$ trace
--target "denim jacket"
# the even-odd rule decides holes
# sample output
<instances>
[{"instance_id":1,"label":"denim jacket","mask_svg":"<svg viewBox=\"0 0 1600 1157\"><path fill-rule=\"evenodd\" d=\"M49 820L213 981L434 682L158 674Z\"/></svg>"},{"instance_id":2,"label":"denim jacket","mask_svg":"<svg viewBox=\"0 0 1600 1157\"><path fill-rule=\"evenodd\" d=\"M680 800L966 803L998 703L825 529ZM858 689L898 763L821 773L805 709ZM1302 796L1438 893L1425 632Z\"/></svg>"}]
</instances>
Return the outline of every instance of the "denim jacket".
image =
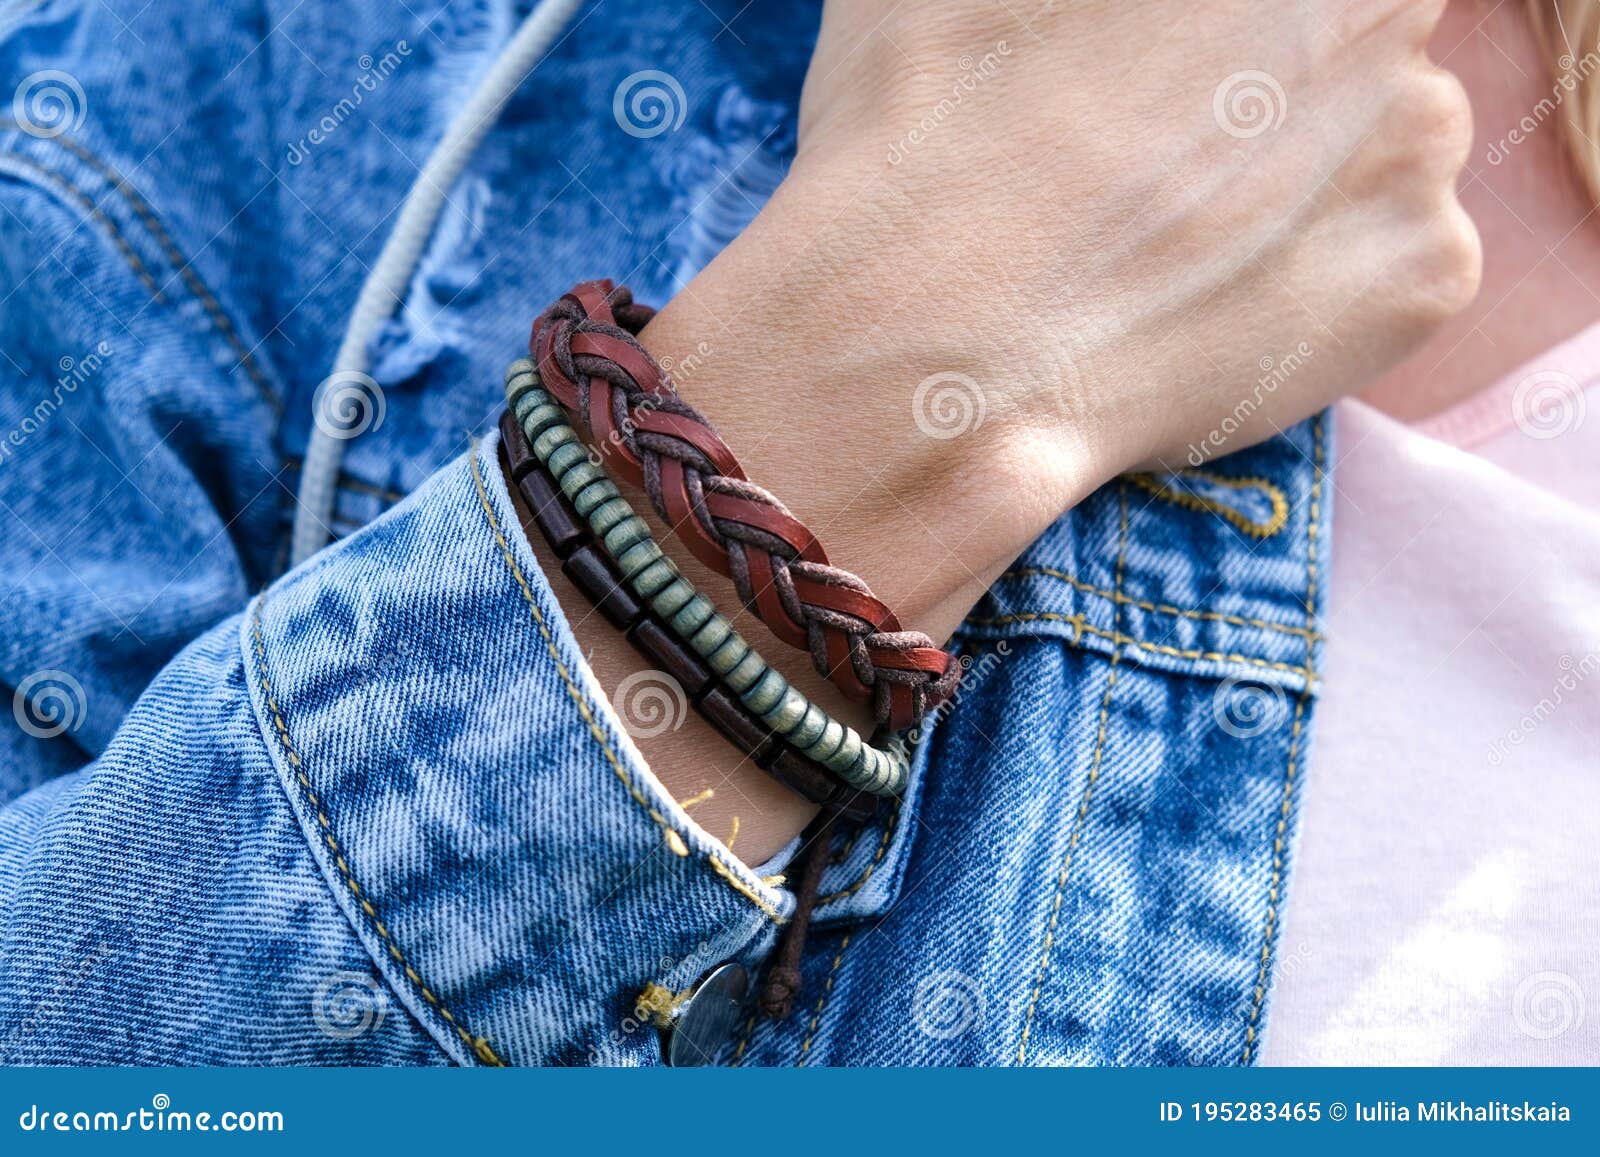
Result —
<instances>
[{"instance_id":1,"label":"denim jacket","mask_svg":"<svg viewBox=\"0 0 1600 1157\"><path fill-rule=\"evenodd\" d=\"M595 681L527 544L494 461L501 378L536 310L576 279L610 275L663 302L740 230L784 175L819 6L615 0L590 5L513 98L457 183L402 304L372 349L382 405L348 448L330 548L285 575L293 497L313 407L361 282L440 131L527 10L511 0L456 0L432 14L378 1L41 0L0 10L0 60L16 97L0 125L0 665L12 709L0 727L0 1056L5 1063L659 1064L663 1034L638 1003L647 985L682 993L723 962L759 969L794 905L773 864L751 867L701 827L654 779ZM868 827L839 835L806 953L801 1003L783 1022L742 1017L715 1054L728 1064L1250 1064L1261 1047L1312 720L1328 535L1330 432L1318 418L1256 448L1181 474L1116 480L1061 519L995 584L957 635L965 673L953 704L923 731L908 792ZM616 98L645 69L667 74L683 120L641 130Z\"/></svg>"}]
</instances>

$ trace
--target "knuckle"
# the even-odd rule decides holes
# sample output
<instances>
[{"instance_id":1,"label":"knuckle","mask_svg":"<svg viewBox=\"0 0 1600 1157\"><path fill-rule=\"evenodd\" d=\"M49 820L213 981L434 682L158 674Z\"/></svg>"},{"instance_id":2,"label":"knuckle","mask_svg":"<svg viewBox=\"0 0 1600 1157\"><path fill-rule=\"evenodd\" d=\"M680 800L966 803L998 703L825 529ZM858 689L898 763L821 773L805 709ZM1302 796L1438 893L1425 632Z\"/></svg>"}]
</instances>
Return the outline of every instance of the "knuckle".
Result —
<instances>
[{"instance_id":1,"label":"knuckle","mask_svg":"<svg viewBox=\"0 0 1600 1157\"><path fill-rule=\"evenodd\" d=\"M1425 233L1414 284L1418 318L1425 323L1438 323L1460 313L1475 299L1481 282L1482 266L1482 248L1477 230L1467 213L1452 199Z\"/></svg>"},{"instance_id":2,"label":"knuckle","mask_svg":"<svg viewBox=\"0 0 1600 1157\"><path fill-rule=\"evenodd\" d=\"M1466 161L1471 149L1474 133L1473 113L1469 99L1462 84L1452 73L1436 71L1422 79L1410 100L1411 114L1405 129L1430 170L1443 175L1454 176Z\"/></svg>"}]
</instances>

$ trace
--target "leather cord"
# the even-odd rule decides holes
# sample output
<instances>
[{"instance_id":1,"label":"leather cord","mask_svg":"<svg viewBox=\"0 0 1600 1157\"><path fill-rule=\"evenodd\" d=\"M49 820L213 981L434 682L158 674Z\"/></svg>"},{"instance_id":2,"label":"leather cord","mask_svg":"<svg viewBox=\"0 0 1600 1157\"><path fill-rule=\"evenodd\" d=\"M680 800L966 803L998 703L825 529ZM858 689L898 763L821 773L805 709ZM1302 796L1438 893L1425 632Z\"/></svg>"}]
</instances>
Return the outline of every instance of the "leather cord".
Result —
<instances>
[{"instance_id":1,"label":"leather cord","mask_svg":"<svg viewBox=\"0 0 1600 1157\"><path fill-rule=\"evenodd\" d=\"M953 691L960 670L926 633L906 630L861 578L831 564L821 543L778 499L751 481L709 422L679 396L665 374L636 338L655 311L634 302L629 290L604 280L579 283L535 321L529 347L546 390L583 425L614 474L644 488L655 510L699 560L732 580L742 602L784 642L809 652L814 667L855 701L870 702L878 722L896 731L912 726Z\"/></svg>"}]
</instances>

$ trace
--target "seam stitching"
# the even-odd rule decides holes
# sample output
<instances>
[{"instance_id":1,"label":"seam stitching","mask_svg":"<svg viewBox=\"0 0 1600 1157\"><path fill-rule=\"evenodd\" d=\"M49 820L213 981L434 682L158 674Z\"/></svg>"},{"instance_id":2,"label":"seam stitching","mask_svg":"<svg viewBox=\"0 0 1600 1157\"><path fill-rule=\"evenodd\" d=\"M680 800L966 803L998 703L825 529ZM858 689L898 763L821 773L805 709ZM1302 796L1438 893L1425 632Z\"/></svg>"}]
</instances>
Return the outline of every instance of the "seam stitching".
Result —
<instances>
[{"instance_id":1,"label":"seam stitching","mask_svg":"<svg viewBox=\"0 0 1600 1157\"><path fill-rule=\"evenodd\" d=\"M1268 538L1281 531L1288 520L1288 500L1282 489L1270 480L1257 477L1233 478L1197 470L1182 470L1174 476L1197 478L1233 490L1259 488L1267 495L1273 510L1271 519L1265 523L1255 521L1237 510L1211 498L1173 487L1171 483L1160 481L1146 474L1128 475L1128 480L1160 499L1192 511L1215 514L1252 537Z\"/></svg>"},{"instance_id":2,"label":"seam stitching","mask_svg":"<svg viewBox=\"0 0 1600 1157\"><path fill-rule=\"evenodd\" d=\"M1084 633L1106 639L1119 646L1130 646L1170 656L1224 662L1238 662L1299 675L1314 680L1315 672L1308 666L1291 664L1239 654L1182 649L1137 639L1118 631L1107 631L1089 624L1084 615L1071 615L1053 612L1028 612L985 617L978 616L967 618L966 623L973 626L997 625L1033 621L1058 621L1072 624L1077 630L1072 642L1076 646Z\"/></svg>"},{"instance_id":3,"label":"seam stitching","mask_svg":"<svg viewBox=\"0 0 1600 1157\"><path fill-rule=\"evenodd\" d=\"M842 958L850 943L851 933L846 933L842 939L829 971L822 993L817 1003L796 1063L796 1067L804 1067L825 1007L831 995Z\"/></svg>"},{"instance_id":4,"label":"seam stitching","mask_svg":"<svg viewBox=\"0 0 1600 1157\"><path fill-rule=\"evenodd\" d=\"M1065 582L1081 592L1098 596L1120 604L1134 606L1147 611L1209 621L1218 621L1236 625L1253 627L1300 637L1321 638L1318 633L1302 627L1217 612L1195 610L1141 600L1084 582L1058 569L1042 566L1028 566L1014 569L1005 573L1001 578L1023 578L1031 576L1051 577Z\"/></svg>"},{"instance_id":5,"label":"seam stitching","mask_svg":"<svg viewBox=\"0 0 1600 1157\"><path fill-rule=\"evenodd\" d=\"M640 791L596 719L587 701L562 660L532 591L513 555L491 506L478 461L478 443L474 442L471 452L470 463L478 498L500 551L534 617L538 631L560 677L592 736L631 797L661 829L673 850L680 855L687 855L687 844L680 832ZM705 857L713 869L729 886L752 903L776 924L784 924L785 920L775 907L743 882L734 870L713 852Z\"/></svg>"},{"instance_id":6,"label":"seam stitching","mask_svg":"<svg viewBox=\"0 0 1600 1157\"><path fill-rule=\"evenodd\" d=\"M1264 1001L1270 967L1272 938L1276 925L1286 848L1287 823L1292 802L1299 743L1307 697L1303 694L1298 698L1292 728L1278 818L1274 835L1272 869L1267 892L1267 907L1256 979L1241 1061L1244 1066L1250 1065L1255 1049L1257 1034L1256 1029ZM1314 628L1316 615L1317 541L1324 465L1323 416L1313 418L1313 482L1310 497L1307 543L1307 625ZM1314 656L1312 642L1308 636L1306 666L1309 672Z\"/></svg>"},{"instance_id":7,"label":"seam stitching","mask_svg":"<svg viewBox=\"0 0 1600 1157\"><path fill-rule=\"evenodd\" d=\"M263 598L258 599L253 617L252 631L263 698L270 710L277 735L296 780L316 816L322 838L332 856L336 867L363 914L407 979L480 1059L490 1065L503 1067L505 1063L485 1037L474 1036L460 1023L407 959L356 879L336 837L326 809L310 781L292 741L283 714L270 687L262 627Z\"/></svg>"},{"instance_id":8,"label":"seam stitching","mask_svg":"<svg viewBox=\"0 0 1600 1157\"><path fill-rule=\"evenodd\" d=\"M101 175L129 206L149 231L191 293L200 304L218 333L233 352L242 367L275 413L282 415L283 404L213 293L176 244L147 200L121 173L91 150L68 134L63 133L52 139ZM0 119L0 127L19 128L14 121Z\"/></svg>"},{"instance_id":9,"label":"seam stitching","mask_svg":"<svg viewBox=\"0 0 1600 1157\"><path fill-rule=\"evenodd\" d=\"M891 814L872 860L853 883L846 887L820 897L816 902L819 907L852 896L866 884L883 859L890 843L904 804L903 799L897 799L895 808Z\"/></svg>"},{"instance_id":10,"label":"seam stitching","mask_svg":"<svg viewBox=\"0 0 1600 1157\"><path fill-rule=\"evenodd\" d=\"M164 302L160 288L148 268L117 225L92 199L67 177L43 166L25 155L7 152L7 162L16 164L25 171L46 182L68 197L107 233L114 246L126 259L134 272L155 301Z\"/></svg>"},{"instance_id":11,"label":"seam stitching","mask_svg":"<svg viewBox=\"0 0 1600 1157\"><path fill-rule=\"evenodd\" d=\"M1016 1061L1019 1066L1025 1064L1031 1028L1049 965L1066 886L1077 847L1081 839L1101 768L1108 728L1109 707L1117 680L1121 649L1114 649L1110 657L1106 687L1100 705L1096 740L1089 772L1074 820L1062 866L1057 877L1050 917L1043 940L1039 964L1018 1047ZM1124 573L1124 562L1128 529L1126 488L1119 486L1120 527L1116 572L1116 589L1120 591ZM1113 614L1120 615L1120 606Z\"/></svg>"}]
</instances>

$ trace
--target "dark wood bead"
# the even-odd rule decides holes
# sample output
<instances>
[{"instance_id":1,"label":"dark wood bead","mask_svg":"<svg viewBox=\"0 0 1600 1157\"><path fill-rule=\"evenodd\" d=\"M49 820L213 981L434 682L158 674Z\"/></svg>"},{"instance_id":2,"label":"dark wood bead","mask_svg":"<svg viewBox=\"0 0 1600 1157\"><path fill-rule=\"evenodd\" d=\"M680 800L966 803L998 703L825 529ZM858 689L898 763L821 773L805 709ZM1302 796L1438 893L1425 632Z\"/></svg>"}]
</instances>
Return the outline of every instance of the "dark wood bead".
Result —
<instances>
[{"instance_id":1,"label":"dark wood bead","mask_svg":"<svg viewBox=\"0 0 1600 1157\"><path fill-rule=\"evenodd\" d=\"M507 471L513 482L519 482L531 470L539 468L540 464L524 434L511 411L507 410L502 413L499 425L503 446L505 450Z\"/></svg>"},{"instance_id":2,"label":"dark wood bead","mask_svg":"<svg viewBox=\"0 0 1600 1157\"><path fill-rule=\"evenodd\" d=\"M786 745L782 745L765 768L778 781L809 800L819 803L853 821L860 821L870 818L876 810L876 797L857 790L837 779L825 769Z\"/></svg>"},{"instance_id":3,"label":"dark wood bead","mask_svg":"<svg viewBox=\"0 0 1600 1157\"><path fill-rule=\"evenodd\" d=\"M626 630L636 622L644 612L642 606L625 584L602 549L591 543L578 548L562 563L562 571L595 605L607 620L617 627Z\"/></svg>"},{"instance_id":4,"label":"dark wood bead","mask_svg":"<svg viewBox=\"0 0 1600 1157\"><path fill-rule=\"evenodd\" d=\"M539 528L558 558L565 559L591 538L588 530L579 521L543 468L526 473L518 482L518 487Z\"/></svg>"},{"instance_id":5,"label":"dark wood bead","mask_svg":"<svg viewBox=\"0 0 1600 1157\"><path fill-rule=\"evenodd\" d=\"M760 763L772 738L771 732L752 715L731 692L720 686L713 686L696 702L700 712L718 732Z\"/></svg>"},{"instance_id":6,"label":"dark wood bead","mask_svg":"<svg viewBox=\"0 0 1600 1157\"><path fill-rule=\"evenodd\" d=\"M714 683L714 674L691 648L680 640L669 630L647 614L634 624L629 633L629 640L659 668L674 678L682 687L691 700L697 700Z\"/></svg>"}]
</instances>

